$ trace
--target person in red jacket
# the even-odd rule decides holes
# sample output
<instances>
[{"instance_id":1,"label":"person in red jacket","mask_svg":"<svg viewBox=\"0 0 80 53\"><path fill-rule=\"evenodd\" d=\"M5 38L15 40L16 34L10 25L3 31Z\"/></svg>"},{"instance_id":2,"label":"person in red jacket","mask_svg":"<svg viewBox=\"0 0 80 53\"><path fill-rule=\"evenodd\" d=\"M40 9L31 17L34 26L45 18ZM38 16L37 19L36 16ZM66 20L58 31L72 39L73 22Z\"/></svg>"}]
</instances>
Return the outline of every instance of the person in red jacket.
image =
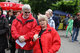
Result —
<instances>
[{"instance_id":1,"label":"person in red jacket","mask_svg":"<svg viewBox=\"0 0 80 53\"><path fill-rule=\"evenodd\" d=\"M36 26L35 31L35 35L33 37L34 48L33 49L33 53L56 53L59 49L61 45L61 42L60 37L58 33L54 28L49 26L47 16L45 15L40 15L38 19L40 26Z\"/></svg>"},{"instance_id":2,"label":"person in red jacket","mask_svg":"<svg viewBox=\"0 0 80 53\"><path fill-rule=\"evenodd\" d=\"M32 16L30 12L31 12L31 8L29 4L25 4L22 8L22 12L23 11L19 16L16 17L18 18L14 19L12 24L11 31L12 36L15 40L16 44L16 48L18 49L18 53L25 53L23 52L28 53L33 53L32 50L33 47L30 42L31 40L29 37L33 36L28 34L32 32L30 31L35 28L37 24L36 19ZM19 45L21 44L23 45L23 44L23 43L27 43L23 46Z\"/></svg>"}]
</instances>

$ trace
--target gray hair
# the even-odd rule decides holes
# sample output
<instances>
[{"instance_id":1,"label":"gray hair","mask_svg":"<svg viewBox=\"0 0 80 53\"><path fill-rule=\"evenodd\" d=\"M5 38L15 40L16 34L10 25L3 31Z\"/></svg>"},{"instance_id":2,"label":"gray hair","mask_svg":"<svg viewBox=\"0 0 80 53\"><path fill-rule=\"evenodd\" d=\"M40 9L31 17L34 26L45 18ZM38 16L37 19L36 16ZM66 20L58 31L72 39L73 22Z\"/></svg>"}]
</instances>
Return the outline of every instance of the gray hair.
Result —
<instances>
[{"instance_id":1,"label":"gray hair","mask_svg":"<svg viewBox=\"0 0 80 53\"><path fill-rule=\"evenodd\" d=\"M22 6L22 10L24 11L26 9L31 10L31 8L29 4L24 4L24 6Z\"/></svg>"},{"instance_id":2,"label":"gray hair","mask_svg":"<svg viewBox=\"0 0 80 53\"><path fill-rule=\"evenodd\" d=\"M54 12L50 9L46 10L51 13L52 12Z\"/></svg>"},{"instance_id":3,"label":"gray hair","mask_svg":"<svg viewBox=\"0 0 80 53\"><path fill-rule=\"evenodd\" d=\"M44 13L49 13L50 15L50 12L48 10Z\"/></svg>"},{"instance_id":4,"label":"gray hair","mask_svg":"<svg viewBox=\"0 0 80 53\"><path fill-rule=\"evenodd\" d=\"M46 15L39 15L38 20L45 19L45 21L49 22L48 21L48 19Z\"/></svg>"},{"instance_id":5,"label":"gray hair","mask_svg":"<svg viewBox=\"0 0 80 53\"><path fill-rule=\"evenodd\" d=\"M49 13L51 17L51 14L54 12L50 9L47 10Z\"/></svg>"}]
</instances>

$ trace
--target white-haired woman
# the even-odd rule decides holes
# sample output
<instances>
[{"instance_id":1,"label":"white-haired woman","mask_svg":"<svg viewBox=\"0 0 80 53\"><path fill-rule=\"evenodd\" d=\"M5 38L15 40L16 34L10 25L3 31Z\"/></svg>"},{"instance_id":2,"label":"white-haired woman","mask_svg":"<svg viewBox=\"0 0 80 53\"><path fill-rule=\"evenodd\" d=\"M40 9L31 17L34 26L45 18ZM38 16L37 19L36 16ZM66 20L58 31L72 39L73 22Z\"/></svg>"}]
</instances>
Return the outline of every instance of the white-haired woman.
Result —
<instances>
[{"instance_id":1,"label":"white-haired woman","mask_svg":"<svg viewBox=\"0 0 80 53\"><path fill-rule=\"evenodd\" d=\"M55 23L51 16L49 11L46 11L45 14L46 15L48 19L48 23L51 27L55 28Z\"/></svg>"},{"instance_id":2,"label":"white-haired woman","mask_svg":"<svg viewBox=\"0 0 80 53\"><path fill-rule=\"evenodd\" d=\"M23 42L25 42L26 43L24 47L22 47L18 44L16 44L16 48L18 49L18 53L25 53L23 52L28 53L33 53L32 50L33 48L30 44L31 39L27 37L31 36L33 35L29 35L27 34L31 33L32 28L33 30L37 24L35 17L34 19L33 17L30 12L31 12L31 8L29 4L25 4L22 8L23 13L22 13L18 16L17 17L14 21L13 19L12 28L11 29L12 37L16 40L17 40L22 43ZM27 40L28 40L28 41L27 42ZM16 41L16 43L17 43L17 42Z\"/></svg>"},{"instance_id":3,"label":"white-haired woman","mask_svg":"<svg viewBox=\"0 0 80 53\"><path fill-rule=\"evenodd\" d=\"M33 36L34 46L33 53L55 53L59 50L61 43L59 35L56 30L52 27L51 28L48 24L48 19L46 15L40 15L38 18L38 19L40 26L37 26L35 29L35 35Z\"/></svg>"}]
</instances>

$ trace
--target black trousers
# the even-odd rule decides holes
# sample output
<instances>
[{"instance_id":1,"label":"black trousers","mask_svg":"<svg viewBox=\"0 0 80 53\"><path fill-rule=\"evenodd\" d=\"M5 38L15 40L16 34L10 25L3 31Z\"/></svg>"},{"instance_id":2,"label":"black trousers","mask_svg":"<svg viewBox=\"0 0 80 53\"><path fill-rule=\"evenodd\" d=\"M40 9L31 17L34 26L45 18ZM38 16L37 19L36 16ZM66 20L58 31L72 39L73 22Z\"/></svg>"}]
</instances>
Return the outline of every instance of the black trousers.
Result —
<instances>
[{"instance_id":1,"label":"black trousers","mask_svg":"<svg viewBox=\"0 0 80 53\"><path fill-rule=\"evenodd\" d=\"M15 53L16 48L15 47L15 41L12 37L10 32L10 37L9 41L10 47L10 53Z\"/></svg>"},{"instance_id":2,"label":"black trousers","mask_svg":"<svg viewBox=\"0 0 80 53\"><path fill-rule=\"evenodd\" d=\"M0 51L0 53L5 53L5 48L4 50Z\"/></svg>"},{"instance_id":3,"label":"black trousers","mask_svg":"<svg viewBox=\"0 0 80 53\"><path fill-rule=\"evenodd\" d=\"M16 48L15 47L15 41L13 39L13 42L10 38L9 42L10 48L10 53L15 53Z\"/></svg>"},{"instance_id":4,"label":"black trousers","mask_svg":"<svg viewBox=\"0 0 80 53\"><path fill-rule=\"evenodd\" d=\"M14 41L12 45L11 43L10 52L11 53L15 53L16 48L15 47L15 43Z\"/></svg>"},{"instance_id":5,"label":"black trousers","mask_svg":"<svg viewBox=\"0 0 80 53\"><path fill-rule=\"evenodd\" d=\"M33 50L26 50L18 49L18 53L33 53Z\"/></svg>"},{"instance_id":6,"label":"black trousers","mask_svg":"<svg viewBox=\"0 0 80 53\"><path fill-rule=\"evenodd\" d=\"M11 47L10 49L10 53L15 53L16 48L15 47Z\"/></svg>"}]
</instances>

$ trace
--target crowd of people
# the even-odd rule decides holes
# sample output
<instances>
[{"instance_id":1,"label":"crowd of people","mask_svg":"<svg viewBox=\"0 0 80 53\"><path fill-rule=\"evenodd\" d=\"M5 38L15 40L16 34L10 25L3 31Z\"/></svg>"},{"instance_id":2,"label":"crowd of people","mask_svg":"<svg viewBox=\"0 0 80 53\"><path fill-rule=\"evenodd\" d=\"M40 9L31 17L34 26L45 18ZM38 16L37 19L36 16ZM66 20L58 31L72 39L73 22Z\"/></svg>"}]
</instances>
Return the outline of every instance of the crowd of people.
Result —
<instances>
[{"instance_id":1,"label":"crowd of people","mask_svg":"<svg viewBox=\"0 0 80 53\"><path fill-rule=\"evenodd\" d=\"M59 19L61 18L54 15L52 10L50 9L46 10L45 13L46 14L40 14L40 12L36 20L35 18L34 18L31 13L31 8L29 4L25 4L22 8L22 11L18 11L15 13L13 13L13 10L9 10L7 13L7 15L4 15L3 12L2 8L0 6L0 45L1 43L0 48L0 53L5 53L5 49L9 49L10 51L10 53L15 53L16 49L18 49L18 53L56 53L59 49L61 45L61 40L59 35L57 31L59 26L59 22L60 24ZM72 42L77 41L78 41L77 39L79 31L80 23L79 25L80 21L80 15L78 12L77 15L75 19L73 19L73 16L69 15L69 17L66 17L63 22L63 25L67 26L63 28L66 28L66 35L64 36L68 37L68 30L71 34L72 38ZM24 44L23 46L19 44ZM73 29L73 34L72 32Z\"/></svg>"},{"instance_id":2,"label":"crowd of people","mask_svg":"<svg viewBox=\"0 0 80 53\"><path fill-rule=\"evenodd\" d=\"M0 8L0 41L1 39L0 44L1 42L0 49L0 53L5 53L5 50L6 48L10 50L10 53L15 53L16 49L18 49L18 53L25 53L23 52L28 53L56 53L59 49L61 45L61 42L60 37L58 33L55 28L56 28L55 25L55 21L51 18L53 17L52 12L52 10L50 9L46 11L45 15L42 14L38 16L38 20L37 18L38 21L36 21L36 19L32 16L31 12L31 8L29 4L25 4L22 8L22 11L18 11L15 13L13 13L13 10L9 10L7 13L7 15L3 14L3 11L1 7ZM24 43L26 44L22 47L22 45L18 45ZM19 42L19 43L17 42L18 40ZM55 17L54 19L56 20ZM38 24L39 22L39 26Z\"/></svg>"},{"instance_id":3,"label":"crowd of people","mask_svg":"<svg viewBox=\"0 0 80 53\"><path fill-rule=\"evenodd\" d=\"M68 30L70 33L72 38L72 42L77 41L78 41L77 36L78 38L80 24L79 25L80 21L80 13L77 13L76 16L71 16L69 13L68 17L67 15L63 22L64 27L62 28L65 28L66 32L66 39L68 36ZM72 31L73 29L73 33Z\"/></svg>"}]
</instances>

